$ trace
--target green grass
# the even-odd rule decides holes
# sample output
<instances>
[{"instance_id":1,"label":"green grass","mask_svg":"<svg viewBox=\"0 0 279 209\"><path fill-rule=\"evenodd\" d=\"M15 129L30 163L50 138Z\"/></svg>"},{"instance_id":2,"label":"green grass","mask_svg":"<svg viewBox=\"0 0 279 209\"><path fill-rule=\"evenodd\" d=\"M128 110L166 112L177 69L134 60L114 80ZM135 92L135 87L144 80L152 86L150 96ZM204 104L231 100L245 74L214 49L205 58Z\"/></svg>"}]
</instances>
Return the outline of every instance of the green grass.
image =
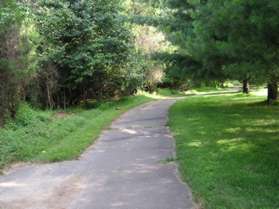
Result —
<instances>
[{"instance_id":1,"label":"green grass","mask_svg":"<svg viewBox=\"0 0 279 209\"><path fill-rule=\"evenodd\" d=\"M99 135L102 129L106 127L117 117L128 109L151 100L150 98L142 96L135 96L126 98L119 101L109 102L104 103L94 108L77 108L70 110L65 114L59 116L58 112L35 110L25 104L20 107L16 120L9 123L4 128L0 129L0 169L12 163L22 161L32 161L49 162L74 159L78 157L88 146L92 144Z\"/></svg>"},{"instance_id":2,"label":"green grass","mask_svg":"<svg viewBox=\"0 0 279 209\"><path fill-rule=\"evenodd\" d=\"M198 95L210 93L213 94L218 94L222 92L225 92L229 90L233 90L228 87L221 88L219 87L198 87L191 89L190 89L186 91L181 91L176 89L164 88L158 88L156 92L155 91L156 95L166 98L167 97L180 97L192 95Z\"/></svg>"},{"instance_id":3,"label":"green grass","mask_svg":"<svg viewBox=\"0 0 279 209\"><path fill-rule=\"evenodd\" d=\"M205 86L203 87L198 87L193 89L196 90L198 92L207 92L218 91L223 90L226 88L214 87Z\"/></svg>"},{"instance_id":4,"label":"green grass","mask_svg":"<svg viewBox=\"0 0 279 209\"><path fill-rule=\"evenodd\" d=\"M167 97L177 97L184 96L187 95L183 92L175 89L163 88L159 88L156 93L159 95Z\"/></svg>"},{"instance_id":5,"label":"green grass","mask_svg":"<svg viewBox=\"0 0 279 209\"><path fill-rule=\"evenodd\" d=\"M177 150L177 157L184 180L188 182L192 189L196 200L201 203L202 207L206 209L279 209L279 106L268 107L263 104L265 98L254 96L244 96L239 94L237 95L203 97L191 97L177 103L171 108L169 124L176 138Z\"/></svg>"}]
</instances>

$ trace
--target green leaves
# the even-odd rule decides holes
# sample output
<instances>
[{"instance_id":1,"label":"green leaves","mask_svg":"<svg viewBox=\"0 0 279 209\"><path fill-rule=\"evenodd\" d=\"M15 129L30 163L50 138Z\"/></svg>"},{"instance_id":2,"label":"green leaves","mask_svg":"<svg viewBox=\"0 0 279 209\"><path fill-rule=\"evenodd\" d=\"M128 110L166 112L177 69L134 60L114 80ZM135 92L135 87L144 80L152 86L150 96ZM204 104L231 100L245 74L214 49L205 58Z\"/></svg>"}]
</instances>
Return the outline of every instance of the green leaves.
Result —
<instances>
[{"instance_id":1,"label":"green leaves","mask_svg":"<svg viewBox=\"0 0 279 209\"><path fill-rule=\"evenodd\" d=\"M16 112L16 107L21 96L30 100L40 106L54 108L77 104L86 99L101 99L129 94L141 85L143 78L143 70L136 53L131 32L131 27L123 7L123 1L111 0L49 0L27 1L5 0L0 2L0 100L0 123L6 112L11 113L13 117Z\"/></svg>"},{"instance_id":2,"label":"green leaves","mask_svg":"<svg viewBox=\"0 0 279 209\"><path fill-rule=\"evenodd\" d=\"M17 24L22 21L23 18L25 14L24 13L24 6L18 3L14 0L4 0L4 2L2 3L0 3L0 33L5 31L7 27L11 24Z\"/></svg>"},{"instance_id":3,"label":"green leaves","mask_svg":"<svg viewBox=\"0 0 279 209\"><path fill-rule=\"evenodd\" d=\"M227 0L215 0L201 1L189 0L185 1L169 0L164 4L171 9L170 18L173 20L168 27L164 26L163 27L171 42L178 47L178 53L183 56L188 55L195 61L200 63L201 66L192 71L192 65L180 66L181 60L174 60L175 66L179 66L179 70L188 72L188 76L195 78L219 80L232 79L237 79L239 80L248 79L252 81L265 82L275 77L279 80L279 66L278 53L279 39L277 34L279 33L279 17L278 13L279 5L278 1L274 0L239 0L235 1Z\"/></svg>"},{"instance_id":4,"label":"green leaves","mask_svg":"<svg viewBox=\"0 0 279 209\"><path fill-rule=\"evenodd\" d=\"M133 61L132 56L134 48L130 29L128 24L122 13L121 3L115 0L90 0L84 1L80 0L76 1L65 0L61 1L53 1L39 0L36 18L38 30L42 40L38 51L42 58L41 63L43 67L47 63L51 63L54 65L58 75L58 85L57 92L53 92L53 98L59 103L63 100L70 104L85 98L84 95L93 96L100 94L105 97L108 95L113 96L118 91L122 91L123 87L126 83L125 79L130 80L131 78L127 76L129 70L134 70L129 67Z\"/></svg>"}]
</instances>

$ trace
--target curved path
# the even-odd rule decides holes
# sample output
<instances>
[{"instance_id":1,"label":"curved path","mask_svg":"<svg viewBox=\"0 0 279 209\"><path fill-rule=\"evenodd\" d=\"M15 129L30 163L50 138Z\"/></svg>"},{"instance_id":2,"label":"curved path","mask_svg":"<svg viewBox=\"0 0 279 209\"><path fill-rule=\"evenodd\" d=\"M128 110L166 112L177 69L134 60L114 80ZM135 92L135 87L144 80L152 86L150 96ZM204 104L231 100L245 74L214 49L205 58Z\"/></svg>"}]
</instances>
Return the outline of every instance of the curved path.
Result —
<instances>
[{"instance_id":1,"label":"curved path","mask_svg":"<svg viewBox=\"0 0 279 209\"><path fill-rule=\"evenodd\" d=\"M8 171L4 176L0 177L0 208L3 209L189 209L193 208L191 194L187 186L181 182L177 174L176 164L172 163L166 163L166 159L172 157L174 153L173 140L166 127L168 109L176 101L172 100L162 100L146 104L133 109L124 114L111 125L110 129L104 131L97 142L76 161L70 161L51 164L37 165L25 165Z\"/></svg>"}]
</instances>

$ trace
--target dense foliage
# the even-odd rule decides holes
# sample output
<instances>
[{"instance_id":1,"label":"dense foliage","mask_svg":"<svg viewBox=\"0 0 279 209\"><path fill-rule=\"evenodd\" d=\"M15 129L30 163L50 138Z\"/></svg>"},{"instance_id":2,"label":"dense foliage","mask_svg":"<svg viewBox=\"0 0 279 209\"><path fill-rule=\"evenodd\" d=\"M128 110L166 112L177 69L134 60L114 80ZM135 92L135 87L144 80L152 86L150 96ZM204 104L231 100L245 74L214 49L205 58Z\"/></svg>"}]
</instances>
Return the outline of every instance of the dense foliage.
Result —
<instances>
[{"instance_id":1,"label":"dense foliage","mask_svg":"<svg viewBox=\"0 0 279 209\"><path fill-rule=\"evenodd\" d=\"M167 0L165 1L156 1L158 6L165 10L169 21L162 21L161 27L166 33L170 41L177 46L176 57L171 54L166 59L176 74L183 74L186 79L214 81L222 82L227 79L235 79L243 82L244 91L247 91L249 81L256 83L268 83L269 93L268 100L271 102L277 99L278 65L278 30L279 18L278 11L279 5L278 1L263 0L243 0L237 1L225 0L191 1Z\"/></svg>"},{"instance_id":2,"label":"dense foliage","mask_svg":"<svg viewBox=\"0 0 279 209\"><path fill-rule=\"evenodd\" d=\"M96 98L125 94L138 87L136 86L130 86L137 78L135 68L131 65L133 50L131 35L128 27L120 15L120 6L118 1L108 0L89 0L87 1L44 1L39 4L39 9L37 21L38 29L39 33L42 37L39 49L39 53L42 58L41 63L41 75L45 78L51 78L51 81L44 79L46 88L43 98L48 98L48 105L65 105L78 103L81 99ZM55 82L56 85L51 84Z\"/></svg>"},{"instance_id":3,"label":"dense foliage","mask_svg":"<svg viewBox=\"0 0 279 209\"><path fill-rule=\"evenodd\" d=\"M277 99L277 94L279 74L278 49L279 16L277 12L279 8L279 3L274 0L241 0L237 1L223 0L194 1L190 0L181 1L177 0L125 0L121 1L111 0L64 0L60 1L48 0L3 0L0 5L0 121L7 117L14 117L19 101L26 100L38 106L54 108L70 106L91 99L103 99L133 94L139 87L144 86L149 90L153 90L162 78L162 65L166 68L166 76L164 80L168 87L180 87L188 84L217 82L222 83L227 79L243 81L243 92L249 92L249 82L259 84L268 83L268 100L270 104ZM158 53L158 49L165 48L162 43L161 34L154 30L154 26L163 31L169 41L173 44L172 48ZM158 64L157 60L164 60L164 65ZM151 61L155 57L157 61Z\"/></svg>"},{"instance_id":4,"label":"dense foliage","mask_svg":"<svg viewBox=\"0 0 279 209\"><path fill-rule=\"evenodd\" d=\"M26 100L38 106L54 108L77 104L84 100L93 99L97 100L134 94L137 88L141 86L144 79L144 69L134 45L134 39L127 16L127 12L123 9L123 3L115 0L80 0L76 1L68 0L57 1L51 0L28 1L6 0L1 3L0 14L0 56L1 102L0 117L2 122L6 117L14 116L20 100Z\"/></svg>"}]
</instances>

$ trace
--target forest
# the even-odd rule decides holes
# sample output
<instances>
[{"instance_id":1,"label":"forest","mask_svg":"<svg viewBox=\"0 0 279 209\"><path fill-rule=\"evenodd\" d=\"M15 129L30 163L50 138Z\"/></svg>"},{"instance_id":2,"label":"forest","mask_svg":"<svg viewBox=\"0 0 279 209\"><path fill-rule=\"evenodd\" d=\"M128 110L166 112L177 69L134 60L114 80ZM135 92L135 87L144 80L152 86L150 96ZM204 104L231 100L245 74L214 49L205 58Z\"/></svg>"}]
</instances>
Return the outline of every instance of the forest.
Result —
<instances>
[{"instance_id":1,"label":"forest","mask_svg":"<svg viewBox=\"0 0 279 209\"><path fill-rule=\"evenodd\" d=\"M278 132L279 32L279 0L273 0L58 0L0 0L0 169L15 162L28 161L49 162L74 159L82 153L116 117L133 107L155 100L183 97L190 97L171 106L168 124L177 141L177 159L183 179L189 183L194 195L194 200L201 203L201 208L212 209L275 209L279 207L278 180L279 169L278 160L279 143ZM221 152L220 140L227 137L240 143L238 152ZM247 146L253 144L254 150L245 155L241 152L243 143ZM214 96L191 98L191 94L199 91ZM217 189L222 185L218 178L224 179L224 192ZM225 163L230 162L239 171L232 176L235 171ZM256 200L261 190L264 194L261 200ZM264 93L260 96L252 94L260 90ZM220 164L224 165L224 170L220 172ZM245 175L248 181L242 182ZM228 146L234 147L233 141ZM243 192L243 197L239 196Z\"/></svg>"},{"instance_id":2,"label":"forest","mask_svg":"<svg viewBox=\"0 0 279 209\"><path fill-rule=\"evenodd\" d=\"M1 105L1 118L2 122L6 117L14 117L19 103L25 101L41 108L65 108L77 104L87 99L95 99L99 100L117 95L121 96L133 94L142 82L143 77L142 68L135 49L129 23L126 19L125 12L118 1L25 1L5 1L1 5Z\"/></svg>"},{"instance_id":3,"label":"forest","mask_svg":"<svg viewBox=\"0 0 279 209\"><path fill-rule=\"evenodd\" d=\"M90 1L24 1L6 0L1 2L1 47L1 104L0 109L2 125L6 117L15 117L19 102L25 101L40 108L65 108L90 99L98 100L135 94L139 88L153 91L156 85L166 86L174 88L190 88L201 84L210 85L221 85L228 80L237 80L243 83L243 93L249 93L249 84L260 85L267 85L268 91L268 103L272 104L277 100L278 78L278 40L277 35L279 22L277 12L278 5L277 1L182 1L177 0L159 1ZM135 41L135 25L152 26L163 32L171 46L161 47L148 53L138 47ZM159 63L166 75L163 81L153 84L147 73L150 63Z\"/></svg>"}]
</instances>

